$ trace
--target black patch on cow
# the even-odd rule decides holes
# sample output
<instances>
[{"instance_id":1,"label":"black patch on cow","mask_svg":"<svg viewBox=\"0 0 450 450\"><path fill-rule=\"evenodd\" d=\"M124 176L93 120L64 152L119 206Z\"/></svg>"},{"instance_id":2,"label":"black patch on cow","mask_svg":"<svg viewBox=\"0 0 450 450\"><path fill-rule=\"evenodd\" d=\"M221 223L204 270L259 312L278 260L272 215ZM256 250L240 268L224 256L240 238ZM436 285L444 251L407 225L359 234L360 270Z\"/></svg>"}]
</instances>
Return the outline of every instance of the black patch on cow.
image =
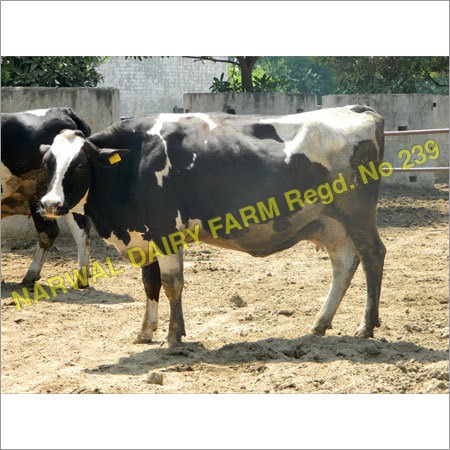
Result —
<instances>
[{"instance_id":1,"label":"black patch on cow","mask_svg":"<svg viewBox=\"0 0 450 450\"><path fill-rule=\"evenodd\" d=\"M144 240L151 241L153 239L152 234L150 230L146 230L143 234L142 232L142 237Z\"/></svg>"},{"instance_id":2,"label":"black patch on cow","mask_svg":"<svg viewBox=\"0 0 450 450\"><path fill-rule=\"evenodd\" d=\"M245 133L258 139L264 139L262 140L268 139L276 141L280 143L284 142L280 137L277 132L274 126L270 124L260 123L254 123L243 128Z\"/></svg>"},{"instance_id":3,"label":"black patch on cow","mask_svg":"<svg viewBox=\"0 0 450 450\"><path fill-rule=\"evenodd\" d=\"M361 165L368 167L370 162L373 162L376 166L379 163L378 158L378 152L376 147L373 141L366 139L358 142L353 148L353 153L350 159L350 164L352 169L359 172L358 167Z\"/></svg>"},{"instance_id":4,"label":"black patch on cow","mask_svg":"<svg viewBox=\"0 0 450 450\"><path fill-rule=\"evenodd\" d=\"M176 172L180 172L188 168L194 161L194 154L195 144L194 146L188 142L189 140L187 133L181 128L166 135L165 140L166 140L168 156L172 166L172 171ZM197 145L198 147L198 140Z\"/></svg>"},{"instance_id":5,"label":"black patch on cow","mask_svg":"<svg viewBox=\"0 0 450 450\"><path fill-rule=\"evenodd\" d=\"M84 215L79 214L77 213L73 213L73 216L75 221L80 229L82 229L88 231L90 230L90 222L88 218Z\"/></svg>"},{"instance_id":6,"label":"black patch on cow","mask_svg":"<svg viewBox=\"0 0 450 450\"><path fill-rule=\"evenodd\" d=\"M373 172L369 163L373 163L374 166L379 178L382 178L378 171L378 167L381 161L379 160L377 147L373 141L369 140L363 140L358 142L358 144L353 147L353 154L350 158L350 164L355 178L360 189L371 203L375 204L378 198L380 179L376 180L367 175L367 183L364 185L359 167L363 166Z\"/></svg>"},{"instance_id":7,"label":"black patch on cow","mask_svg":"<svg viewBox=\"0 0 450 450\"><path fill-rule=\"evenodd\" d=\"M163 170L166 165L166 160L167 156L165 148L164 143L161 137L157 135L148 135L144 137L142 144L142 155L143 159L141 163L141 168L144 170L150 170L154 172Z\"/></svg>"},{"instance_id":8,"label":"black patch on cow","mask_svg":"<svg viewBox=\"0 0 450 450\"><path fill-rule=\"evenodd\" d=\"M71 208L77 205L80 200L82 199L90 185L90 168L87 162L86 156L83 152L79 152L72 160L63 178L62 184L64 195L64 207Z\"/></svg>"},{"instance_id":9,"label":"black patch on cow","mask_svg":"<svg viewBox=\"0 0 450 450\"><path fill-rule=\"evenodd\" d=\"M320 185L326 182L330 181L329 176L329 170L320 163L312 162L304 153L293 153L291 157L289 165L289 175L295 182L292 188L299 189L302 193L307 189L315 189Z\"/></svg>"},{"instance_id":10,"label":"black patch on cow","mask_svg":"<svg viewBox=\"0 0 450 450\"><path fill-rule=\"evenodd\" d=\"M376 111L372 108L366 105L355 105L351 107L350 110L356 113L362 113L370 111L370 112L374 112Z\"/></svg>"},{"instance_id":11,"label":"black patch on cow","mask_svg":"<svg viewBox=\"0 0 450 450\"><path fill-rule=\"evenodd\" d=\"M273 229L278 232L283 232L291 228L291 224L288 219L289 218L282 216L284 215L280 215L280 216L273 218Z\"/></svg>"}]
</instances>

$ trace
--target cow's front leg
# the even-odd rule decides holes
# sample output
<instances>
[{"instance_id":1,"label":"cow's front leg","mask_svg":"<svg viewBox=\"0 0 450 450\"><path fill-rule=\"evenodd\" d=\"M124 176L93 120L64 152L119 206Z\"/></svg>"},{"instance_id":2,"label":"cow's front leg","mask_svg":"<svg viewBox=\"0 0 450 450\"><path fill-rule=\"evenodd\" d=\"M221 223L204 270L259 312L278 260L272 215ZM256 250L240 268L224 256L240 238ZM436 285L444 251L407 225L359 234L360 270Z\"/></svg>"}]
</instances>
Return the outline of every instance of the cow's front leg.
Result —
<instances>
[{"instance_id":1,"label":"cow's front leg","mask_svg":"<svg viewBox=\"0 0 450 450\"><path fill-rule=\"evenodd\" d=\"M142 277L147 299L146 304L146 308L141 330L134 342L135 344L152 342L153 334L157 329L158 325L158 313L159 297L161 286L161 277L159 264L157 261L152 264L142 268Z\"/></svg>"},{"instance_id":2,"label":"cow's front leg","mask_svg":"<svg viewBox=\"0 0 450 450\"><path fill-rule=\"evenodd\" d=\"M181 337L186 335L182 307L182 299L181 297L184 283L183 276L183 259L182 248L176 254L158 257L161 276L161 281L170 303L170 313L169 330L167 338L169 347L177 346L181 341Z\"/></svg>"},{"instance_id":3,"label":"cow's front leg","mask_svg":"<svg viewBox=\"0 0 450 450\"><path fill-rule=\"evenodd\" d=\"M36 204L30 204L30 208L32 212L32 216L38 235L38 247L34 256L31 264L25 276L22 281L22 284L26 286L33 286L36 281L40 279L40 273L48 252L53 245L59 233L59 229L55 219L44 219L36 210Z\"/></svg>"},{"instance_id":4,"label":"cow's front leg","mask_svg":"<svg viewBox=\"0 0 450 450\"><path fill-rule=\"evenodd\" d=\"M77 246L78 256L78 266L81 273L83 273L83 267L86 267L88 277L92 277L89 269L90 245L90 238L89 234L90 228L90 221L86 216L75 213L69 213L65 218ZM85 286L80 280L79 287L81 288L85 288L89 287L89 282Z\"/></svg>"}]
</instances>

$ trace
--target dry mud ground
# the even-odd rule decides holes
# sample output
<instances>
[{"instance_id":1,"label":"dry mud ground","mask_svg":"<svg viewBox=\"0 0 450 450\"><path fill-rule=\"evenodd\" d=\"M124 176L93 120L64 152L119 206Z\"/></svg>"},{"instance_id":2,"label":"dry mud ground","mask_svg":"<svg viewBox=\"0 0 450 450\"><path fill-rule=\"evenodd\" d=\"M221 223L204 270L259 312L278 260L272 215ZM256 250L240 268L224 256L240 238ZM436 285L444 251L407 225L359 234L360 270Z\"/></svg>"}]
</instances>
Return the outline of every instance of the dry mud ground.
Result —
<instances>
[{"instance_id":1,"label":"dry mud ground","mask_svg":"<svg viewBox=\"0 0 450 450\"><path fill-rule=\"evenodd\" d=\"M331 276L330 262L324 252L317 253L311 243L303 242L284 252L261 259L204 245L193 247L186 252L184 304L187 334L181 349L169 350L164 342L168 325L168 301L162 293L160 302L160 326L154 344L134 345L133 340L140 327L145 305L145 296L138 269L127 266L114 251L95 236L92 243L92 256L104 264L105 257L111 257L115 269L125 268L125 273L112 278L100 278L89 290L72 290L51 300L17 310L11 296L13 290L21 292L19 283L31 261L35 245L33 238L23 243L6 238L2 244L2 376L2 393L347 393L448 393L448 185L439 185L433 190L383 189L379 209L380 233L388 249L380 309L382 327L376 330L376 338L368 340L352 337L362 316L365 300L365 281L360 267L335 317L334 327L325 338L310 335L309 330L327 292ZM58 240L43 270L41 283L46 286L46 279L76 267L76 251L71 237ZM244 301L236 307L236 294Z\"/></svg>"}]
</instances>

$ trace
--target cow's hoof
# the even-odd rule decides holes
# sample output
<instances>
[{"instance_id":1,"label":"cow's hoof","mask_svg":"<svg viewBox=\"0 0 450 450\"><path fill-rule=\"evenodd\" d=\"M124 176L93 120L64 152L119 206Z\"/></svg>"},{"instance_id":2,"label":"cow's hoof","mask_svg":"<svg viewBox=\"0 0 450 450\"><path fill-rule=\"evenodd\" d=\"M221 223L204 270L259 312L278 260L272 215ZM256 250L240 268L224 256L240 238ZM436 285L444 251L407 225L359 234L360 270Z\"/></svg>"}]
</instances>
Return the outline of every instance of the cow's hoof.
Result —
<instances>
[{"instance_id":1,"label":"cow's hoof","mask_svg":"<svg viewBox=\"0 0 450 450\"><path fill-rule=\"evenodd\" d=\"M178 348L183 345L181 339L173 339L168 337L167 340L169 350L170 349Z\"/></svg>"},{"instance_id":2,"label":"cow's hoof","mask_svg":"<svg viewBox=\"0 0 450 450\"><path fill-rule=\"evenodd\" d=\"M25 277L20 284L27 288L33 288L36 283L39 279L41 277L37 278Z\"/></svg>"},{"instance_id":3,"label":"cow's hoof","mask_svg":"<svg viewBox=\"0 0 450 450\"><path fill-rule=\"evenodd\" d=\"M364 338L372 338L374 337L373 328L371 329L369 328L365 325L361 325L357 330L355 333L356 338L357 337Z\"/></svg>"},{"instance_id":4,"label":"cow's hoof","mask_svg":"<svg viewBox=\"0 0 450 450\"><path fill-rule=\"evenodd\" d=\"M324 336L325 336L327 328L328 329L332 329L332 328L331 324L324 324L316 323L311 330L311 333L315 335L323 337Z\"/></svg>"},{"instance_id":5,"label":"cow's hoof","mask_svg":"<svg viewBox=\"0 0 450 450\"><path fill-rule=\"evenodd\" d=\"M148 344L152 342L153 338L153 333L148 333L140 332L133 342L135 344Z\"/></svg>"}]
</instances>

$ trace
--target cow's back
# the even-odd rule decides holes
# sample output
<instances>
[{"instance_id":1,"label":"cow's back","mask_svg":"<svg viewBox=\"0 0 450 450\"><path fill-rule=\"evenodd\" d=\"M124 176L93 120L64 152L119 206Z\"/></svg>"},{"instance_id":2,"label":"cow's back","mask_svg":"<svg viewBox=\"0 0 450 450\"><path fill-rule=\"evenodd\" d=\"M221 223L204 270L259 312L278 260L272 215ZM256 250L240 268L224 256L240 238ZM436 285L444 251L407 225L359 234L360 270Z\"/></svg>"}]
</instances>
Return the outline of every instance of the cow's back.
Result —
<instances>
[{"instance_id":1,"label":"cow's back","mask_svg":"<svg viewBox=\"0 0 450 450\"><path fill-rule=\"evenodd\" d=\"M75 113L72 109L64 107L58 107L45 110L36 110L13 113L1 113L1 160L15 176L19 176L31 170L40 168L42 157L39 150L40 145L45 144L51 144L55 136L63 129L80 129L86 136L90 136L90 128L84 120Z\"/></svg>"}]
</instances>

